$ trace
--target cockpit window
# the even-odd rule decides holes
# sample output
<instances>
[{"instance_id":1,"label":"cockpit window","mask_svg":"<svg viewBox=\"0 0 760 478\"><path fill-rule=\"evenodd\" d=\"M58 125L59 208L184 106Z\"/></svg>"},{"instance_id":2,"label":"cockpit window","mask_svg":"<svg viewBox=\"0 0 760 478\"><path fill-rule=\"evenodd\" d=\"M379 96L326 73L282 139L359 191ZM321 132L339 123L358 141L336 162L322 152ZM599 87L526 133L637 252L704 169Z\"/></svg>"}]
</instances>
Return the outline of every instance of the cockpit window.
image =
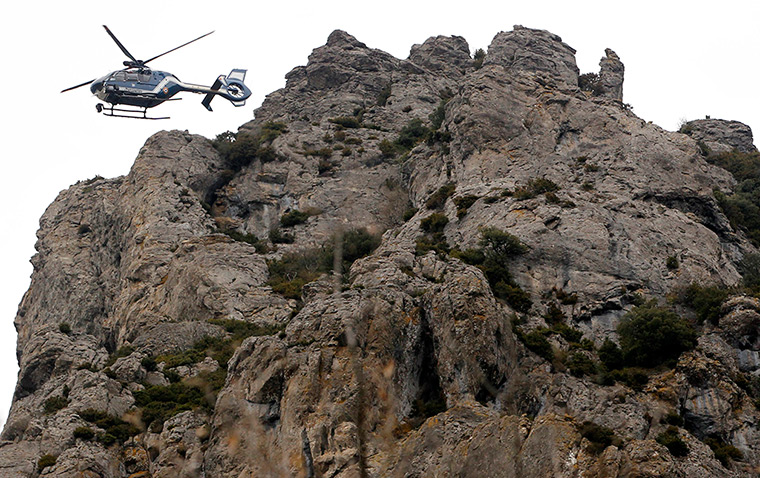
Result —
<instances>
[{"instance_id":1,"label":"cockpit window","mask_svg":"<svg viewBox=\"0 0 760 478\"><path fill-rule=\"evenodd\" d=\"M125 72L124 71L120 71L115 73L114 72L113 79L116 81L125 81L127 80L127 76Z\"/></svg>"},{"instance_id":2,"label":"cockpit window","mask_svg":"<svg viewBox=\"0 0 760 478\"><path fill-rule=\"evenodd\" d=\"M139 72L138 77L139 77L139 81L144 82L149 82L151 79L152 75L152 71L148 70L143 71Z\"/></svg>"}]
</instances>

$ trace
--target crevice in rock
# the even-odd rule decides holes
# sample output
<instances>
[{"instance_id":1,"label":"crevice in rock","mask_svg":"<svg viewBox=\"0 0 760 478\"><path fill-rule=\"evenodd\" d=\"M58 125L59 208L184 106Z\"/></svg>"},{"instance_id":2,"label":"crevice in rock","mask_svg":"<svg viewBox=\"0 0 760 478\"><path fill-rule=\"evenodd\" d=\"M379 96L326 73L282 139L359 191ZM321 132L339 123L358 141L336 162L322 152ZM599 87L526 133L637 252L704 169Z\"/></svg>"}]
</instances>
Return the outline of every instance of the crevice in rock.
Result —
<instances>
[{"instance_id":1,"label":"crevice in rock","mask_svg":"<svg viewBox=\"0 0 760 478\"><path fill-rule=\"evenodd\" d=\"M727 220L723 215L716 201L712 198L708 196L690 195L676 192L660 193L647 193L635 199L641 199L645 201L653 201L672 209L676 209L686 213L690 213L695 215L699 219L700 223L715 233L723 242L737 242L737 239Z\"/></svg>"},{"instance_id":2,"label":"crevice in rock","mask_svg":"<svg viewBox=\"0 0 760 478\"><path fill-rule=\"evenodd\" d=\"M420 365L418 379L418 389L409 418L424 419L437 414L446 410L446 396L441 386L440 379L437 369L438 365L435 349L433 333L425 314L422 310L420 314L421 328L419 357Z\"/></svg>"}]
</instances>

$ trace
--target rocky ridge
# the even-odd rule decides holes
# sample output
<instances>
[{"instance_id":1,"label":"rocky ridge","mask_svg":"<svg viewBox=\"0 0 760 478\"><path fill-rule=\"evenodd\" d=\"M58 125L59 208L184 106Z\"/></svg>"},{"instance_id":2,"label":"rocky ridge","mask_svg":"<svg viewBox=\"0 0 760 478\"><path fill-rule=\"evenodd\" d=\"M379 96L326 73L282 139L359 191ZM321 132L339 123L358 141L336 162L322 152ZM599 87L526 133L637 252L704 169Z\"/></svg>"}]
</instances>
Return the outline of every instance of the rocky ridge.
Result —
<instances>
[{"instance_id":1,"label":"rocky ridge","mask_svg":"<svg viewBox=\"0 0 760 478\"><path fill-rule=\"evenodd\" d=\"M62 192L41 218L32 281L16 316L20 370L13 406L0 443L0 469L5 476L97 477L350 476L753 476L760 465L759 413L748 383L760 374L760 302L740 295L725 301L715 324L705 324L696 347L682 355L673 369L651 371L647 385L608 384L573 374L527 347L521 331L543 327L555 306L567 326L583 333L592 351L616 336L617 323L644 297L657 298L694 283L732 287L742 281L740 261L758 251L724 215L712 191L731 192L737 183L728 171L706 162L699 141L714 149L754 151L749 127L724 121L694 122L689 134L668 132L637 117L622 100L624 66L613 50L605 50L596 91L580 89L573 49L551 32L519 27L497 34L481 64L473 60L464 38L438 36L414 46L405 61L371 48L345 32L336 30L256 111L254 121L241 126L233 145L252 145L244 161L233 161L205 138L178 131L158 133L146 142L127 177L83 181ZM327 274L305 285L300 299L277 293L271 282L273 262L331 242L336 232L359 228L384 236L375 252L354 262L338 284ZM481 245L484 225L511 233L526 247L508 263L514 282L532 301L518 306L493 293L487 273L440 248L468 251ZM682 419L675 432L689 453L676 457L659 440L673 411ZM596 450L582 425L587 422L613 430L617 439ZM742 454L721 464L709 444L716 436ZM431 251L420 250L420 241L433 213L441 218ZM556 334L550 338L559 355L573 352L570 341ZM282 219L296 210L305 214L291 224Z\"/></svg>"}]
</instances>

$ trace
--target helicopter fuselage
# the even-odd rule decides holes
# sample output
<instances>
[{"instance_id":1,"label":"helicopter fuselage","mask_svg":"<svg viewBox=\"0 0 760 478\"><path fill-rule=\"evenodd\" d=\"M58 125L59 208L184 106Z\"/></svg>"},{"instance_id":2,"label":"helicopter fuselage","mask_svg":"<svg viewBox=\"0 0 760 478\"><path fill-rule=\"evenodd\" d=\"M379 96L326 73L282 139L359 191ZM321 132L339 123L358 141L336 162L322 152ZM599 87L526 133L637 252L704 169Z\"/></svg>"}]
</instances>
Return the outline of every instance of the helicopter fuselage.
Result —
<instances>
[{"instance_id":1,"label":"helicopter fuselage","mask_svg":"<svg viewBox=\"0 0 760 478\"><path fill-rule=\"evenodd\" d=\"M193 90L188 88L171 73L154 70L147 70L129 69L116 71L94 81L90 87L91 92L104 101L116 105L120 104L148 108L157 106L182 91Z\"/></svg>"}]
</instances>

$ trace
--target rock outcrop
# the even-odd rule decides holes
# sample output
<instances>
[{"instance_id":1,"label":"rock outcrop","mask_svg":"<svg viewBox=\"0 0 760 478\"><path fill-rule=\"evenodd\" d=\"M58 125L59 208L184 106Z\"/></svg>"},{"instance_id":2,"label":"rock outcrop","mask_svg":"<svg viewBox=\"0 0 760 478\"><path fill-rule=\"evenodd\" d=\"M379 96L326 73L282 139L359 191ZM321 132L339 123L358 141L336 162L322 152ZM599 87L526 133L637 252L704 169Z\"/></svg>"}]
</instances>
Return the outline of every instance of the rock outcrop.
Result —
<instances>
[{"instance_id":1,"label":"rock outcrop","mask_svg":"<svg viewBox=\"0 0 760 478\"><path fill-rule=\"evenodd\" d=\"M707 119L689 121L682 126L681 131L687 134L698 141L702 141L708 148L717 153L729 151L735 149L741 152L748 153L758 150L753 143L753 137L751 129L746 125L737 121L731 121L707 118Z\"/></svg>"},{"instance_id":2,"label":"rock outcrop","mask_svg":"<svg viewBox=\"0 0 760 478\"><path fill-rule=\"evenodd\" d=\"M580 90L574 50L551 32L517 27L496 35L482 63L473 61L464 38L438 36L412 47L409 59L398 59L338 30L287 76L286 87L272 93L234 138L210 140L184 132L160 132L147 141L126 177L83 181L62 192L41 218L32 281L16 315L20 372L12 409L0 441L0 470L3 476L95 477L382 476L699 476L752 477L760 465L756 379L760 365L757 300L744 296L731 298L674 369L648 370L648 384L614 383L572 372L569 361L596 363L598 348L612 338L622 317L644 298L660 298L692 283L729 287L742 281L740 260L758 251L724 216L712 191L731 191L736 182L728 172L705 161L697 140L748 149L746 127L707 128L695 121L692 136L668 132L637 117L622 102L623 64L609 48L601 62L602 96ZM484 239L489 230L501 241L500 283L483 261L499 250ZM358 239L383 234L379 247L356 254ZM342 250L331 263L342 275L325 273L325 254ZM686 455L665 446L662 436L683 444ZM535 352L539 335L556 359ZM715 444L734 453L722 463Z\"/></svg>"}]
</instances>

